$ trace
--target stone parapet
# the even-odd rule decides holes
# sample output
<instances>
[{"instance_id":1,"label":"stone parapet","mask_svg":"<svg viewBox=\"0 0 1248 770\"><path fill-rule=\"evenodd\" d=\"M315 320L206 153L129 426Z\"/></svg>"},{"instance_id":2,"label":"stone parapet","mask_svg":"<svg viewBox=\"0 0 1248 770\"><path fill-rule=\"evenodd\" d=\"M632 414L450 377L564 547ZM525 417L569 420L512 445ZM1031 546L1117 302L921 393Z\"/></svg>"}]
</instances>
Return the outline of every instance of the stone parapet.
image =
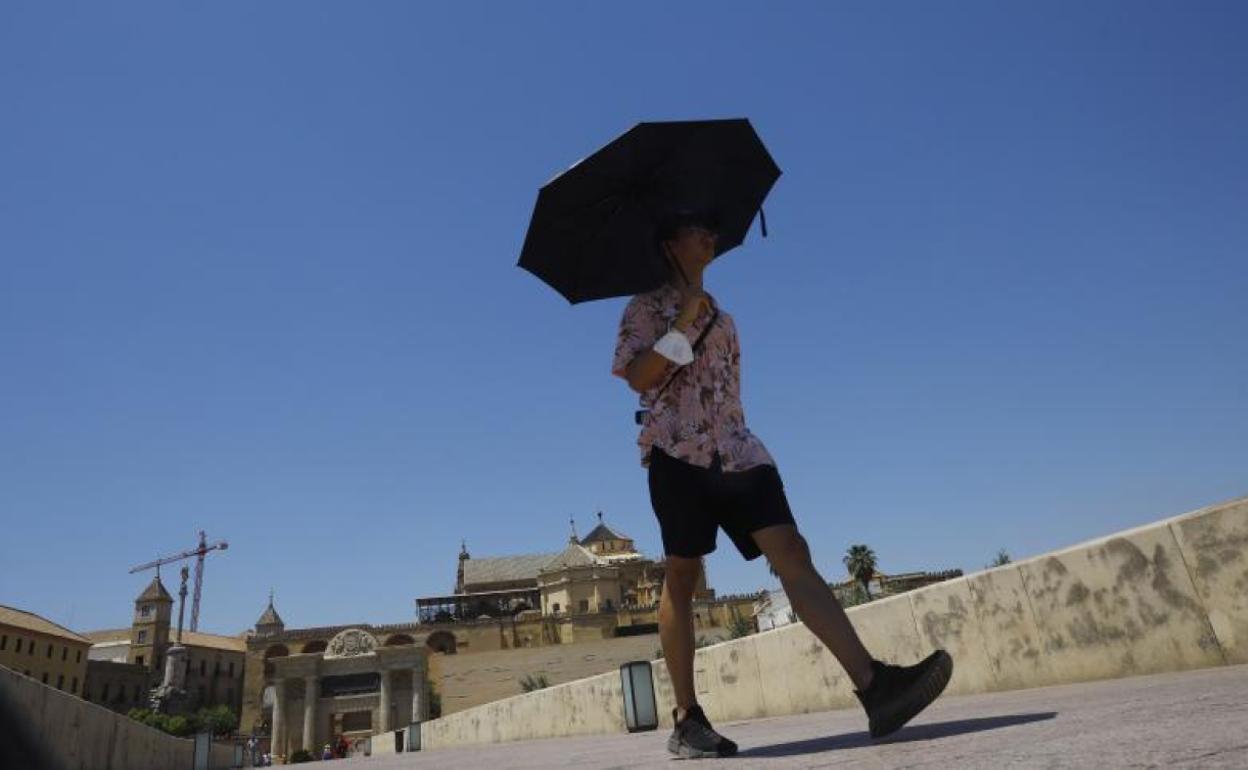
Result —
<instances>
[{"instance_id":1,"label":"stone parapet","mask_svg":"<svg viewBox=\"0 0 1248 770\"><path fill-rule=\"evenodd\" d=\"M1241 498L1154 523L854 607L846 611L868 649L878 658L901 664L914 663L936 647L946 648L956 661L949 693L989 692L1248 662L1248 498ZM858 705L850 681L834 658L801 622L696 650L696 695L713 721L768 717ZM426 749L465 744L624 731L618 671L467 709L422 725L422 744ZM661 725L670 726L673 697L665 666L657 660L653 671Z\"/></svg>"}]
</instances>

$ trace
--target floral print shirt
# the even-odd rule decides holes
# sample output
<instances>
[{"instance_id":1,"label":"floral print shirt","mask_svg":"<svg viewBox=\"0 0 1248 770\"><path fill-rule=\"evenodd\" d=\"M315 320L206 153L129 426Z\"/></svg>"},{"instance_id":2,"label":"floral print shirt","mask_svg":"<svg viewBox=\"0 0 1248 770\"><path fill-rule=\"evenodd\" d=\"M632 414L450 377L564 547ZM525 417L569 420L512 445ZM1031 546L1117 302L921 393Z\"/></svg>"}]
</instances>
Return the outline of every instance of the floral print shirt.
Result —
<instances>
[{"instance_id":1,"label":"floral print shirt","mask_svg":"<svg viewBox=\"0 0 1248 770\"><path fill-rule=\"evenodd\" d=\"M721 309L714 326L705 338L692 363L680 368L670 363L658 383L640 396L641 408L648 409L638 441L643 466L648 465L650 448L656 446L677 459L705 468L711 467L713 456L718 451L724 472L739 472L761 465L776 465L763 443L746 428L740 397L740 349L733 318ZM636 355L652 347L669 330L680 309L680 290L667 282L657 290L633 296L622 314L611 373L626 379L626 370ZM712 311L704 310L686 333L692 345L712 318ZM655 395L673 373L678 372L656 404Z\"/></svg>"}]
</instances>

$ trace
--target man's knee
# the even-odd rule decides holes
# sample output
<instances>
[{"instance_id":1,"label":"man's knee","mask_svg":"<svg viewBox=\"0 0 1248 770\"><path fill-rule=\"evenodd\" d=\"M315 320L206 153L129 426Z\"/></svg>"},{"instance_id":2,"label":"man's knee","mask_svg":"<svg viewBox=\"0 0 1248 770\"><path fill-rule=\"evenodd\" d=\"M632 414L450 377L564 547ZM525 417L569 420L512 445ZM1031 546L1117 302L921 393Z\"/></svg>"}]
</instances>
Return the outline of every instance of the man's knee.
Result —
<instances>
[{"instance_id":1,"label":"man's knee","mask_svg":"<svg viewBox=\"0 0 1248 770\"><path fill-rule=\"evenodd\" d=\"M692 596L701 573L702 566L701 559L697 558L677 557L668 555L665 560L664 583L665 592L678 601L688 601Z\"/></svg>"},{"instance_id":2,"label":"man's knee","mask_svg":"<svg viewBox=\"0 0 1248 770\"><path fill-rule=\"evenodd\" d=\"M783 578L798 575L814 568L808 544L804 537L799 532L794 531L779 539L765 554L777 575Z\"/></svg>"}]
</instances>

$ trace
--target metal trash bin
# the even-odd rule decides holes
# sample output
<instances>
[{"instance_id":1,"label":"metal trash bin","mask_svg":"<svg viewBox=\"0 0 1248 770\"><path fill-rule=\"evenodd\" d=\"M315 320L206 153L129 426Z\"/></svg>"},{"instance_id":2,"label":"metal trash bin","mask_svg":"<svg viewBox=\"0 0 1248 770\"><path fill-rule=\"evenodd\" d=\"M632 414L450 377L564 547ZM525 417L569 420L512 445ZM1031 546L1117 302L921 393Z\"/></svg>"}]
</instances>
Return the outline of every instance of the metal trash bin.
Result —
<instances>
[{"instance_id":1,"label":"metal trash bin","mask_svg":"<svg viewBox=\"0 0 1248 770\"><path fill-rule=\"evenodd\" d=\"M648 660L625 662L620 668L624 701L625 720L629 733L658 729L658 719L651 665Z\"/></svg>"},{"instance_id":2,"label":"metal trash bin","mask_svg":"<svg viewBox=\"0 0 1248 770\"><path fill-rule=\"evenodd\" d=\"M410 724L407 731L406 751L410 752L421 750L421 726L422 722L417 721Z\"/></svg>"}]
</instances>

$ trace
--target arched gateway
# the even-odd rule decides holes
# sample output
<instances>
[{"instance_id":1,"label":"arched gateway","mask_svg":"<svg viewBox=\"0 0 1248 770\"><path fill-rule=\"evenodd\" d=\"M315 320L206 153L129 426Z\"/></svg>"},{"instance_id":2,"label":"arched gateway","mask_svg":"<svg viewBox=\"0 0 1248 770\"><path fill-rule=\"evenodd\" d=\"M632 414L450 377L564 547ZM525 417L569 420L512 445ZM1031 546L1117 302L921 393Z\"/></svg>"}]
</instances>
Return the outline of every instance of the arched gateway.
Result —
<instances>
[{"instance_id":1,"label":"arched gateway","mask_svg":"<svg viewBox=\"0 0 1248 770\"><path fill-rule=\"evenodd\" d=\"M392 730L427 718L427 648L415 645L382 645L371 632L358 628L347 628L334 635L325 647L316 651L270 658L274 691L271 734L273 755L286 756L299 747L312 751L342 735L350 740Z\"/></svg>"}]
</instances>

